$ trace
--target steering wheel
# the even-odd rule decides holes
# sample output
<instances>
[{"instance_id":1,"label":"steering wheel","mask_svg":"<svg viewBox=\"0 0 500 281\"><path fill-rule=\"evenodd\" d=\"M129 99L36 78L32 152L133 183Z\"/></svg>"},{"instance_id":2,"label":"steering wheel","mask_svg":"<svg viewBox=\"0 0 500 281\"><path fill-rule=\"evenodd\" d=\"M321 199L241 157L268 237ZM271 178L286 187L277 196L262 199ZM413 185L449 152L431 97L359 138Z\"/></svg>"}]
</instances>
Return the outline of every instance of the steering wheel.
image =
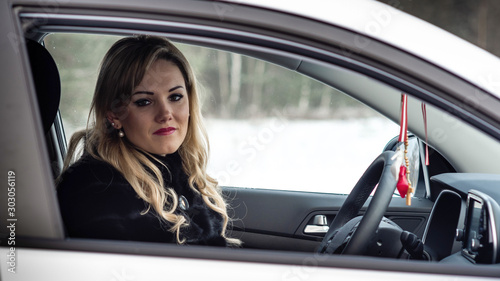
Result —
<instances>
[{"instance_id":1,"label":"steering wheel","mask_svg":"<svg viewBox=\"0 0 500 281\"><path fill-rule=\"evenodd\" d=\"M396 180L391 173L391 167L394 160L391 159L395 153L392 151L385 151L377 157L367 169L357 183L349 195L331 224L318 249L318 253L327 253L331 254L338 253L352 255L361 255L366 252L368 246L380 223L393 195L396 185ZM362 217L357 217L360 210L376 186L376 191L365 213Z\"/></svg>"}]
</instances>

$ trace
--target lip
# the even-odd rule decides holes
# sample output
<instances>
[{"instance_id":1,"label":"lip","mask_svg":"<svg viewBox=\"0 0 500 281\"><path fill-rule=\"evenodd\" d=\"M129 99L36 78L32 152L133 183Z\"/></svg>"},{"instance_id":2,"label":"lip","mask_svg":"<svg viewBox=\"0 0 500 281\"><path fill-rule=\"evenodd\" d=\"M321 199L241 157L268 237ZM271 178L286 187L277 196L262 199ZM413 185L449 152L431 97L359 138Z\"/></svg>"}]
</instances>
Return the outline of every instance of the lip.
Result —
<instances>
[{"instance_id":1,"label":"lip","mask_svg":"<svg viewBox=\"0 0 500 281\"><path fill-rule=\"evenodd\" d=\"M154 132L153 135L169 135L173 134L176 130L174 127L170 127L166 128L162 128Z\"/></svg>"}]
</instances>

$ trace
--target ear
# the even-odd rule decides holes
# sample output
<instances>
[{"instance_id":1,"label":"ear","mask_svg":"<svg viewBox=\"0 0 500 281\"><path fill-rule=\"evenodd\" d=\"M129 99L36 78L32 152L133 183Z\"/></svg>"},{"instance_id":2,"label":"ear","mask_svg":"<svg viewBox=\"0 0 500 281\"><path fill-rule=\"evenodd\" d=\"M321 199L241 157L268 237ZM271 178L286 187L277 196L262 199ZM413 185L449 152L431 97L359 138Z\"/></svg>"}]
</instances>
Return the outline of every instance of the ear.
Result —
<instances>
[{"instance_id":1,"label":"ear","mask_svg":"<svg viewBox=\"0 0 500 281\"><path fill-rule=\"evenodd\" d=\"M107 115L107 119L110 124L116 129L121 129L122 127L122 125L119 119L113 112L109 111L108 111Z\"/></svg>"}]
</instances>

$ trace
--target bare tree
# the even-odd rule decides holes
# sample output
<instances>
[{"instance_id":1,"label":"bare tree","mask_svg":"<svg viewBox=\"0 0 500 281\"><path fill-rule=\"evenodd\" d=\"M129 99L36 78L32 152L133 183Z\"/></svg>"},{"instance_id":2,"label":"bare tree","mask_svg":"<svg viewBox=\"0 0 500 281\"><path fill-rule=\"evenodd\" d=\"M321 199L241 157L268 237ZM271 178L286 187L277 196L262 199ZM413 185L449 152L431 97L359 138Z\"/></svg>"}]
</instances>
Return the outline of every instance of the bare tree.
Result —
<instances>
[{"instance_id":1,"label":"bare tree","mask_svg":"<svg viewBox=\"0 0 500 281\"><path fill-rule=\"evenodd\" d=\"M262 104L262 97L264 89L265 72L266 68L266 63L260 60L250 60L255 63L253 63L252 80L252 103L250 107L250 112L255 113L262 113L258 111Z\"/></svg>"},{"instance_id":2,"label":"bare tree","mask_svg":"<svg viewBox=\"0 0 500 281\"><path fill-rule=\"evenodd\" d=\"M231 70L230 83L229 104L229 109L233 114L237 109L237 105L239 101L241 88L242 65L242 56L235 53L231 53Z\"/></svg>"},{"instance_id":3,"label":"bare tree","mask_svg":"<svg viewBox=\"0 0 500 281\"><path fill-rule=\"evenodd\" d=\"M299 114L303 114L307 112L309 108L310 104L311 86L311 79L301 79L301 89L298 107Z\"/></svg>"},{"instance_id":4,"label":"bare tree","mask_svg":"<svg viewBox=\"0 0 500 281\"><path fill-rule=\"evenodd\" d=\"M478 15L478 26L477 28L478 32L477 45L481 47L482 48L487 49L488 21L488 1L484 0L479 0Z\"/></svg>"},{"instance_id":5,"label":"bare tree","mask_svg":"<svg viewBox=\"0 0 500 281\"><path fill-rule=\"evenodd\" d=\"M225 103L226 105L229 98L229 82L227 65L228 65L227 53L223 52L218 52L217 55L218 64L219 80L219 92L221 103L220 111L222 116L226 117L230 115L227 107L223 106Z\"/></svg>"}]
</instances>

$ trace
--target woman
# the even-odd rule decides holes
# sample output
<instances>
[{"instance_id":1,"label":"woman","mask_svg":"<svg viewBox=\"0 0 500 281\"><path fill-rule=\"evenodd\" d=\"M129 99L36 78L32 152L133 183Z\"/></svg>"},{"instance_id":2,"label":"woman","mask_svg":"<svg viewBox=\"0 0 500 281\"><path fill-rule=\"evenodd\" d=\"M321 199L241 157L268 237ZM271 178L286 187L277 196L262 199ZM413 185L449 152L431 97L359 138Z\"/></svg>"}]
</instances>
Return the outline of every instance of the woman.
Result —
<instances>
[{"instance_id":1,"label":"woman","mask_svg":"<svg viewBox=\"0 0 500 281\"><path fill-rule=\"evenodd\" d=\"M202 119L193 73L185 57L175 46L165 39L152 36L136 36L121 39L112 46L103 59L92 103L87 130L76 133L70 140L68 156L65 160L64 171L58 180L58 197L62 215L69 237L75 237L214 245L238 244L239 240L228 238L225 233L229 222L225 203L215 180L206 173L208 142ZM82 138L84 142L84 151L82 157L70 167L70 163L75 157L75 151Z\"/></svg>"}]
</instances>

